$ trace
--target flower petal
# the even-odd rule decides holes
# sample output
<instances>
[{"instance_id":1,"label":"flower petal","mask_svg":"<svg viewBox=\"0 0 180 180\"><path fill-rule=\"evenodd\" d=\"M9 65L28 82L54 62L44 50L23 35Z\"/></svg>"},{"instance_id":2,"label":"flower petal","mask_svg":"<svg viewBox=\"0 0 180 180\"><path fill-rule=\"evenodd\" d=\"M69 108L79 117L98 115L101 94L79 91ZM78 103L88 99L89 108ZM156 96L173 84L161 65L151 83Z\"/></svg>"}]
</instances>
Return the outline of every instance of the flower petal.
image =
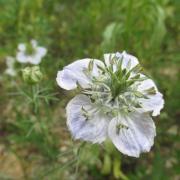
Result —
<instances>
[{"instance_id":1,"label":"flower petal","mask_svg":"<svg viewBox=\"0 0 180 180\"><path fill-rule=\"evenodd\" d=\"M143 99L139 100L141 104L141 105L145 111L152 111L152 116L155 116L159 115L161 110L164 106L164 102L163 95L159 92L158 92L154 95L149 95L148 98L150 99Z\"/></svg>"},{"instance_id":2,"label":"flower petal","mask_svg":"<svg viewBox=\"0 0 180 180\"><path fill-rule=\"evenodd\" d=\"M114 57L115 56L117 56L120 60L121 58L123 59L122 66L123 70L125 68L129 70L136 66L138 63L139 65L138 59L136 57L129 54L124 51L122 53L116 52L118 53L114 53L110 54L112 53L106 54L104 54L104 57L106 65L109 66L110 64L110 59ZM129 60L130 62L130 67L129 64Z\"/></svg>"},{"instance_id":3,"label":"flower petal","mask_svg":"<svg viewBox=\"0 0 180 180\"><path fill-rule=\"evenodd\" d=\"M150 89L148 88L154 87L156 92L158 91L158 90L154 82L152 81L154 80L148 79L147 79L143 81L139 84L138 89L141 93L142 92L146 90L146 89ZM145 75L141 74L140 73L141 77L147 77Z\"/></svg>"},{"instance_id":4,"label":"flower petal","mask_svg":"<svg viewBox=\"0 0 180 180\"><path fill-rule=\"evenodd\" d=\"M150 111L154 112L151 114L154 116L156 116L160 114L160 110L164 107L164 102L163 95L159 92L158 91L158 90L155 84L151 79L147 79L147 80L142 81L138 87L138 91L142 92L144 94L148 97L148 99L140 98L139 101L141 104L142 108L146 111ZM151 88L154 88L155 92L153 95L153 93L151 94L146 93L147 90Z\"/></svg>"},{"instance_id":5,"label":"flower petal","mask_svg":"<svg viewBox=\"0 0 180 180\"><path fill-rule=\"evenodd\" d=\"M10 68L14 67L15 61L14 57L8 56L6 58L6 64L8 68Z\"/></svg>"},{"instance_id":6,"label":"flower petal","mask_svg":"<svg viewBox=\"0 0 180 180\"><path fill-rule=\"evenodd\" d=\"M129 156L138 157L141 152L149 152L151 147L152 146L154 142L154 138L156 134L155 127L155 125L153 121L149 115L144 113L133 112L128 115L114 118L109 124L108 130L108 134L110 138L118 150L124 154L125 154Z\"/></svg>"},{"instance_id":7,"label":"flower petal","mask_svg":"<svg viewBox=\"0 0 180 180\"><path fill-rule=\"evenodd\" d=\"M77 95L69 102L66 108L67 120L67 124L72 134L75 139L80 139L94 143L100 143L104 141L106 139L107 135L108 121L107 117L106 117L95 109L93 105L88 97L84 95ZM87 113L88 113L92 114L87 118L83 113L83 109L87 111Z\"/></svg>"},{"instance_id":8,"label":"flower petal","mask_svg":"<svg viewBox=\"0 0 180 180\"><path fill-rule=\"evenodd\" d=\"M47 49L43 47L37 47L37 52L36 52L38 56L42 57L41 58L45 56L47 52Z\"/></svg>"},{"instance_id":9,"label":"flower petal","mask_svg":"<svg viewBox=\"0 0 180 180\"><path fill-rule=\"evenodd\" d=\"M88 88L91 81L91 80L83 71L87 69L89 64L91 60L93 60L94 64L93 62L92 76L98 76L99 72L97 66L98 65L102 66L103 68L103 63L99 60L95 60L91 59L87 58L86 59L78 60L65 67L62 71L58 71L57 77L56 80L58 85L63 88L67 90L71 90L76 88L77 86L77 82L84 88Z\"/></svg>"},{"instance_id":10,"label":"flower petal","mask_svg":"<svg viewBox=\"0 0 180 180\"><path fill-rule=\"evenodd\" d=\"M6 74L12 76L16 76L16 71L12 68L7 68L5 71Z\"/></svg>"},{"instance_id":11,"label":"flower petal","mask_svg":"<svg viewBox=\"0 0 180 180\"><path fill-rule=\"evenodd\" d=\"M24 52L19 51L18 53L17 51L16 57L17 61L21 63L28 63L27 57Z\"/></svg>"},{"instance_id":12,"label":"flower petal","mask_svg":"<svg viewBox=\"0 0 180 180\"><path fill-rule=\"evenodd\" d=\"M42 60L40 56L38 55L31 55L33 56L28 56L28 62L34 65L36 65L40 64L41 60Z\"/></svg>"}]
</instances>

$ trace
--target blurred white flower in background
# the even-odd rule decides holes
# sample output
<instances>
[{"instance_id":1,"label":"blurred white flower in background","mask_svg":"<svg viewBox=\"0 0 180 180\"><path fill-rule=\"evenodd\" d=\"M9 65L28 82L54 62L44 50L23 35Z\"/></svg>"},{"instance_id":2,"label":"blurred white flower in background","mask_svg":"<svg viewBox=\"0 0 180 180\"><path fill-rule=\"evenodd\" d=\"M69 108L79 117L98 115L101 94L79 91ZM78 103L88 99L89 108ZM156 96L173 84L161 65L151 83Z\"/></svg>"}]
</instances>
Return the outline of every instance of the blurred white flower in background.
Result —
<instances>
[{"instance_id":1,"label":"blurred white flower in background","mask_svg":"<svg viewBox=\"0 0 180 180\"><path fill-rule=\"evenodd\" d=\"M38 44L36 40L31 40L29 44L21 43L18 45L18 51L16 55L16 58L18 62L23 63L28 63L36 65L40 63L42 59L46 54L47 53L47 49L44 47L38 46Z\"/></svg>"},{"instance_id":2,"label":"blurred white flower in background","mask_svg":"<svg viewBox=\"0 0 180 180\"><path fill-rule=\"evenodd\" d=\"M5 73L10 76L16 76L17 72L16 74L16 71L14 67L15 63L15 58L11 57L12 56L7 56L6 59L6 63L7 69L6 67Z\"/></svg>"},{"instance_id":3,"label":"blurred white flower in background","mask_svg":"<svg viewBox=\"0 0 180 180\"><path fill-rule=\"evenodd\" d=\"M95 59L84 59L78 60L67 66L63 70L58 72L56 80L59 86L67 90L72 90L76 88L80 89L80 94L74 97L68 104L66 108L67 122L68 127L75 139L80 139L94 143L101 143L109 137L113 143L120 152L130 156L139 157L141 152L148 152L154 143L154 138L156 135L155 125L151 117L159 115L161 110L164 106L164 102L162 94L158 90L154 82L150 79L141 73L142 69L136 57L124 52L123 53L109 54L104 55L105 62Z\"/></svg>"}]
</instances>

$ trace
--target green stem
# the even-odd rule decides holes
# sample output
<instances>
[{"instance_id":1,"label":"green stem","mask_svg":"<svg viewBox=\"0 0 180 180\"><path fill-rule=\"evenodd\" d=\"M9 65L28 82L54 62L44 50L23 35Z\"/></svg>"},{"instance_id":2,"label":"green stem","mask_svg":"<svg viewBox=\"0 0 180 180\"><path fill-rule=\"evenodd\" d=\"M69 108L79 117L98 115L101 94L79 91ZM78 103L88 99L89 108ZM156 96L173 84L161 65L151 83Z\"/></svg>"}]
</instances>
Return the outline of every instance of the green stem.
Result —
<instances>
[{"instance_id":1,"label":"green stem","mask_svg":"<svg viewBox=\"0 0 180 180\"><path fill-rule=\"evenodd\" d=\"M128 177L122 172L121 167L121 158L114 157L113 162L113 173L115 178L119 179L119 178L123 180L128 180Z\"/></svg>"},{"instance_id":2,"label":"green stem","mask_svg":"<svg viewBox=\"0 0 180 180\"><path fill-rule=\"evenodd\" d=\"M45 141L46 144L49 144L50 143L49 138L48 132L47 131L45 127L43 122L41 120L40 112L39 107L38 100L36 96L37 96L37 91L38 93L39 89L38 85L32 85L31 88L32 92L33 106L33 112L36 117L38 123L40 128L41 134L43 134Z\"/></svg>"}]
</instances>

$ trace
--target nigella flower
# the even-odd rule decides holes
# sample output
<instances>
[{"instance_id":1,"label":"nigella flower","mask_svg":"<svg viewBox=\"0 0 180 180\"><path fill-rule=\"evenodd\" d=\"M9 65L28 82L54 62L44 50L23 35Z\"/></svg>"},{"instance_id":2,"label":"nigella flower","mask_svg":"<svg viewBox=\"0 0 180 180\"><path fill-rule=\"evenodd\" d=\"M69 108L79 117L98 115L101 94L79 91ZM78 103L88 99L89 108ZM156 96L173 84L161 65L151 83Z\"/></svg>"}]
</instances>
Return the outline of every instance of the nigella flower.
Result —
<instances>
[{"instance_id":1,"label":"nigella flower","mask_svg":"<svg viewBox=\"0 0 180 180\"><path fill-rule=\"evenodd\" d=\"M36 65L40 63L42 59L46 54L47 53L47 49L43 47L38 46L38 44L36 40L31 40L31 42L29 44L21 43L18 45L18 51L16 55L16 58L18 62L23 63L28 63Z\"/></svg>"},{"instance_id":2,"label":"nigella flower","mask_svg":"<svg viewBox=\"0 0 180 180\"><path fill-rule=\"evenodd\" d=\"M7 56L6 59L6 63L7 69L5 71L6 74L10 76L16 76L16 71L14 67L15 61L15 59L13 57L9 56Z\"/></svg>"},{"instance_id":3,"label":"nigella flower","mask_svg":"<svg viewBox=\"0 0 180 180\"><path fill-rule=\"evenodd\" d=\"M109 54L104 54L104 62L96 59L86 59L78 60L67 66L63 70L58 72L56 80L59 86L67 90L72 90L76 88L80 89L80 94L74 97L68 104L66 108L67 122L68 127L75 139L80 139L94 143L101 143L109 138L120 152L130 156L139 157L141 152L148 152L153 144L156 133L155 125L151 117L159 115L164 103L163 96L158 90L154 82L146 76L141 73L142 69L136 57L135 57L124 52L123 53Z\"/></svg>"}]
</instances>

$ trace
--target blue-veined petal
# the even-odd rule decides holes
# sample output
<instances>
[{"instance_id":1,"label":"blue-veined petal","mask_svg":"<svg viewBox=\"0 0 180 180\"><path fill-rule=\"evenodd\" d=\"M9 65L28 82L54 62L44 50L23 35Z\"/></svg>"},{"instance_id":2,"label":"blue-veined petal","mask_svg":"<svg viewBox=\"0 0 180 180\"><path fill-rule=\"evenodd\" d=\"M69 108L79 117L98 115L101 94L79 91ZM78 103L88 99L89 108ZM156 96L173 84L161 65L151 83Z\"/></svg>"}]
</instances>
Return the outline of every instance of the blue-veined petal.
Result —
<instances>
[{"instance_id":1,"label":"blue-veined petal","mask_svg":"<svg viewBox=\"0 0 180 180\"><path fill-rule=\"evenodd\" d=\"M89 65L90 61L94 60L93 61L93 68L91 74L91 76L98 76L99 72L99 70L97 67L97 65L103 67L104 64L99 60L86 58L87 59L84 59L78 60L65 67L62 71L58 71L57 77L56 80L59 86L64 89L69 90L75 89L77 86L77 82L81 87L86 88L88 88L90 83L91 83L91 78L87 76L87 74L83 72L86 71Z\"/></svg>"},{"instance_id":2,"label":"blue-veined petal","mask_svg":"<svg viewBox=\"0 0 180 180\"><path fill-rule=\"evenodd\" d=\"M126 155L135 157L139 157L140 153L145 152L149 152L151 147L152 146L154 142L154 138L156 134L155 127L155 125L153 121L149 115L144 113L132 112L125 116L119 116L112 119L109 124L108 130L108 134L113 143L119 151Z\"/></svg>"},{"instance_id":3,"label":"blue-veined petal","mask_svg":"<svg viewBox=\"0 0 180 180\"><path fill-rule=\"evenodd\" d=\"M40 64L40 63L42 59L42 57L41 57L37 54L33 54L35 55L27 56L28 63L33 64L35 65Z\"/></svg>"},{"instance_id":4,"label":"blue-veined petal","mask_svg":"<svg viewBox=\"0 0 180 180\"><path fill-rule=\"evenodd\" d=\"M26 55L24 51L19 51L18 53L17 51L16 57L17 61L21 63L28 63L27 55Z\"/></svg>"},{"instance_id":5,"label":"blue-veined petal","mask_svg":"<svg viewBox=\"0 0 180 180\"><path fill-rule=\"evenodd\" d=\"M144 110L148 112L148 111L152 111L152 115L155 116L159 115L160 114L160 110L164 107L164 102L163 95L159 92L158 91L158 90L155 84L151 79L147 79L147 80L142 81L138 87L138 91L139 91L148 97L147 99L141 98L139 99L139 103L140 102L143 109ZM148 89L152 89L150 88L154 88L155 93L149 93L148 95Z\"/></svg>"},{"instance_id":6,"label":"blue-veined petal","mask_svg":"<svg viewBox=\"0 0 180 180\"><path fill-rule=\"evenodd\" d=\"M33 55L29 56L28 61L30 63L35 65L40 64L40 63L42 59L46 54L47 53L47 49L43 47L38 47L35 49L35 53Z\"/></svg>"},{"instance_id":7,"label":"blue-veined petal","mask_svg":"<svg viewBox=\"0 0 180 180\"><path fill-rule=\"evenodd\" d=\"M66 109L67 119L67 124L72 134L75 139L80 139L94 143L100 143L104 141L106 139L108 126L109 121L107 117L98 111L97 110L91 102L90 100L87 96L83 95L77 95L69 102ZM89 117L85 116L84 111L88 111Z\"/></svg>"},{"instance_id":8,"label":"blue-veined petal","mask_svg":"<svg viewBox=\"0 0 180 180\"><path fill-rule=\"evenodd\" d=\"M139 65L138 59L134 56L125 52L124 50L122 53L116 52L118 53L112 53L104 54L104 57L106 65L109 66L110 64L110 60L115 56L119 57L118 58L123 60L122 65L123 70L125 68L129 70L136 66L138 63ZM114 63L114 71L116 71L116 66Z\"/></svg>"}]
</instances>

